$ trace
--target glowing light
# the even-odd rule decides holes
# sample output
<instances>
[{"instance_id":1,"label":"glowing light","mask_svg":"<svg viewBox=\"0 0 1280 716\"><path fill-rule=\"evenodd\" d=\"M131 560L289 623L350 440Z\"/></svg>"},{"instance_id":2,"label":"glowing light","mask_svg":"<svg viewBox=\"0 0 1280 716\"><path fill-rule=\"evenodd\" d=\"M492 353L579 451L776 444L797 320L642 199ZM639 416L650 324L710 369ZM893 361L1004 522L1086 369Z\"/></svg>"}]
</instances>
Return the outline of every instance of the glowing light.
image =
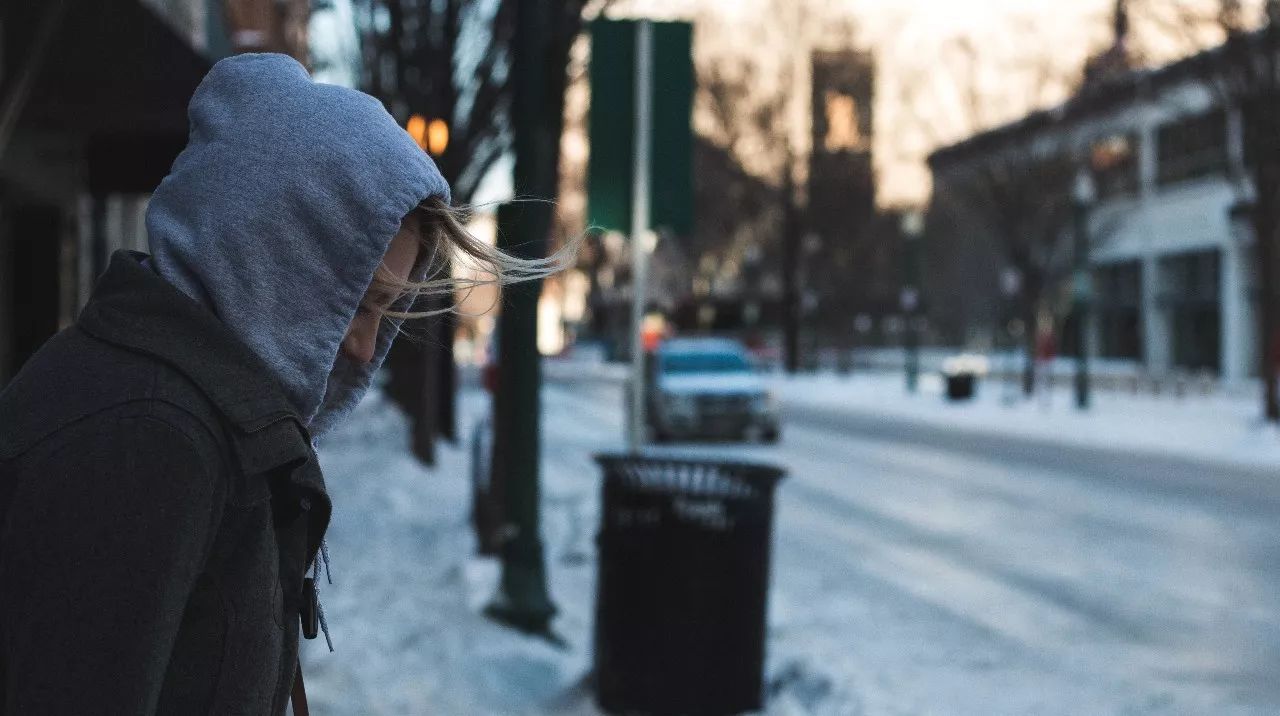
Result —
<instances>
[{"instance_id":1,"label":"glowing light","mask_svg":"<svg viewBox=\"0 0 1280 716\"><path fill-rule=\"evenodd\" d=\"M425 149L427 146L427 122L423 116L415 114L409 118L406 127L408 133L420 147Z\"/></svg>"},{"instance_id":2,"label":"glowing light","mask_svg":"<svg viewBox=\"0 0 1280 716\"><path fill-rule=\"evenodd\" d=\"M441 119L434 119L428 125L426 131L426 148L432 156L440 156L446 151L449 140L449 129L447 123Z\"/></svg>"}]
</instances>

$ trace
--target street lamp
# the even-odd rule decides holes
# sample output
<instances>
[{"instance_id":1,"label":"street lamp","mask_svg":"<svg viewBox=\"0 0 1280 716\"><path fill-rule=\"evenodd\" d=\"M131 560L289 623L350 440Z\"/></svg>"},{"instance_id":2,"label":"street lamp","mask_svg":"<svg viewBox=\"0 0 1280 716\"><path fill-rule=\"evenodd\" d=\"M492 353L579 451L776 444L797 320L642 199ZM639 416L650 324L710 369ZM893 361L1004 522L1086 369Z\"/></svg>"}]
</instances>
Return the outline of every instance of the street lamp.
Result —
<instances>
[{"instance_id":1,"label":"street lamp","mask_svg":"<svg viewBox=\"0 0 1280 716\"><path fill-rule=\"evenodd\" d=\"M443 155L447 148L449 141L449 128L447 123L441 119L433 119L427 126L425 135L426 143L425 147L430 155L434 157L439 157Z\"/></svg>"},{"instance_id":2,"label":"street lamp","mask_svg":"<svg viewBox=\"0 0 1280 716\"><path fill-rule=\"evenodd\" d=\"M902 215L900 228L904 240L903 255L903 279L899 305L905 316L904 348L905 352L905 378L907 392L914 393L917 388L919 372L919 340L917 323L914 318L920 302L919 277L919 240L924 230L924 216L919 210L910 210Z\"/></svg>"},{"instance_id":3,"label":"street lamp","mask_svg":"<svg viewBox=\"0 0 1280 716\"><path fill-rule=\"evenodd\" d=\"M422 149L434 157L440 157L446 149L449 141L449 131L448 124L442 119L434 119L429 122L422 115L413 114L406 123L406 131Z\"/></svg>"},{"instance_id":4,"label":"street lamp","mask_svg":"<svg viewBox=\"0 0 1280 716\"><path fill-rule=\"evenodd\" d=\"M1075 394L1077 409L1088 410L1090 402L1090 388L1087 337L1087 325L1092 297L1092 280L1089 257L1090 242L1089 213L1096 200L1096 187L1090 170L1086 165L1077 172L1073 190L1075 220L1074 235L1073 314L1077 356L1075 382Z\"/></svg>"},{"instance_id":5,"label":"street lamp","mask_svg":"<svg viewBox=\"0 0 1280 716\"><path fill-rule=\"evenodd\" d=\"M1021 334L1015 330L1015 323L1018 319L1017 300L1022 288L1022 272L1013 266L1007 266L1001 271L999 279L1001 293L1005 301L1004 305L1002 325L997 326L995 336L998 341L1002 335L1007 335L1009 340L1006 349L1007 358L1004 363L1005 376L1002 402L1008 405L1015 401L1017 393L1014 376L1016 372L1018 339Z\"/></svg>"}]
</instances>

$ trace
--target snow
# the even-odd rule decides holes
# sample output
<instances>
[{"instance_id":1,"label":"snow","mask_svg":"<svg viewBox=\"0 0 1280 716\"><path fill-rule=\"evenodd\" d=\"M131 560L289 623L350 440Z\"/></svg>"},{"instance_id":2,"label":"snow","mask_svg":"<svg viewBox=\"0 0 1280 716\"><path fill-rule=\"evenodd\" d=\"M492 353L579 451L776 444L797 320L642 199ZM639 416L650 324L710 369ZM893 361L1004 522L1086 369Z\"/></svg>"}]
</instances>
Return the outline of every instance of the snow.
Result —
<instances>
[{"instance_id":1,"label":"snow","mask_svg":"<svg viewBox=\"0 0 1280 716\"><path fill-rule=\"evenodd\" d=\"M830 372L789 377L775 374L771 384L785 406L797 409L812 408L833 409L1012 439L1021 438L1066 445L1159 454L1241 466L1274 467L1280 463L1280 430L1260 420L1260 399L1254 390L1205 393L1190 389L1181 397L1167 391L1163 396L1112 390L1094 390L1089 411L1076 410L1072 388L1058 384L1047 401L1040 396L1028 401L1017 395L1017 386L997 380L980 381L974 401L948 402L944 398L942 377L935 373L922 374L917 394L907 393L902 372L875 372L841 376ZM1058 371L1059 382L1071 375Z\"/></svg>"},{"instance_id":2,"label":"snow","mask_svg":"<svg viewBox=\"0 0 1280 716\"><path fill-rule=\"evenodd\" d=\"M1280 531L1271 500L1252 509L1189 497L1185 489L1102 482L1053 466L1004 465L999 457L843 435L797 423L785 426L781 446L675 446L673 452L778 462L792 473L779 490L767 664L768 716L870 716L906 714L1275 714L1280 698L1269 682L1280 659L1280 586L1274 569ZM377 393L362 403L347 425L320 448L335 511L328 539L335 577L321 594L337 651L329 654L322 639L304 643L303 661L312 708L316 714L596 715L588 685L599 479L592 454L622 448L622 386L627 367L588 361L546 361L543 401L543 534L560 647L498 626L481 615L500 576L496 561L475 557L469 522L468 446L440 446L437 466L425 468L409 455L404 417ZM936 378L923 381L920 394L906 396L900 375L768 377L788 410L841 411L1045 442L1160 452L1245 466L1277 465L1280 435L1257 424L1252 396L1155 397L1099 392L1087 417L1072 409L1069 390L1059 388L1046 410L1036 402L1004 405L1000 390L988 383L971 404L946 404ZM488 406L483 392L463 389L459 423L464 435Z\"/></svg>"},{"instance_id":3,"label":"snow","mask_svg":"<svg viewBox=\"0 0 1280 716\"><path fill-rule=\"evenodd\" d=\"M953 403L944 400L942 376L933 370L922 373L917 394L907 393L902 371L861 371L845 376L831 371L790 376L774 372L767 381L784 406L795 409L816 408L866 414L974 433L1084 447L1143 452L1249 467L1274 467L1280 463L1280 429L1261 420L1259 389L1256 382L1224 389L1215 385L1191 381L1179 388L1167 381L1161 394L1152 394L1148 385L1138 394L1128 388L1094 387L1091 408L1085 413L1075 408L1071 379L1074 365L1062 358L1053 364L1057 383L1047 401L1040 395L1024 401L1013 382L995 378L980 380L975 400ZM626 380L630 366L625 364L573 359L544 361L544 373L552 380L613 384ZM1094 367L1107 377L1130 377L1122 369L1104 363ZM942 354L934 355L924 365L942 364ZM1131 384L1127 381L1113 380L1110 386ZM1004 366L998 355L992 365Z\"/></svg>"},{"instance_id":4,"label":"snow","mask_svg":"<svg viewBox=\"0 0 1280 716\"><path fill-rule=\"evenodd\" d=\"M321 597L336 648L330 655L322 639L304 642L303 663L310 705L316 714L526 714L572 698L587 668L582 648L560 649L546 642L521 636L487 620L480 613L497 586L498 568L494 561L476 558L468 518L470 494L466 449L442 445L435 468L426 468L409 454L404 416L377 392L361 404L346 426L321 446L320 456L335 509L328 537L335 582L322 588ZM581 614L589 601L576 575L566 574L561 605ZM583 644L583 624L573 618L561 620L575 644ZM483 406L473 392L463 404L464 422Z\"/></svg>"},{"instance_id":5,"label":"snow","mask_svg":"<svg viewBox=\"0 0 1280 716\"><path fill-rule=\"evenodd\" d=\"M335 510L328 537L335 583L322 589L321 597L337 651L329 653L322 638L304 643L303 662L310 705L316 714L448 714L452 716L523 715L598 716L587 684L591 622L594 606L594 537L598 520L598 469L591 456L599 451L621 449L621 417L617 401L583 401L551 388L544 397L553 447L544 453L543 527L551 595L560 610L552 629L566 644L561 647L499 627L481 614L496 590L500 569L495 560L475 557L470 525L467 446L441 446L436 467L424 468L408 452L404 416L378 393L370 396L319 451ZM768 713L789 716L853 713L829 707L840 697L826 677L811 677L796 663L784 664ZM470 426L487 406L487 399L475 390L462 391L461 426Z\"/></svg>"}]
</instances>

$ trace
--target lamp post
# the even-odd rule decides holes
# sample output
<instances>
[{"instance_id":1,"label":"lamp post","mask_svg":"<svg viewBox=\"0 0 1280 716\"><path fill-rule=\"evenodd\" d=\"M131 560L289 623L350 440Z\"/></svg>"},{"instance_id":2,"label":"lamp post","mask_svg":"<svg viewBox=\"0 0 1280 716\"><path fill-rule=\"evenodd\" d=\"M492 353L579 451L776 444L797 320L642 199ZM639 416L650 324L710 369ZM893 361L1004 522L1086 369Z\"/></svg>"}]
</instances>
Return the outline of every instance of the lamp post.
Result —
<instances>
[{"instance_id":1,"label":"lamp post","mask_svg":"<svg viewBox=\"0 0 1280 716\"><path fill-rule=\"evenodd\" d=\"M546 560L541 534L541 365L536 342L541 281L529 281L507 289L500 318L499 369L500 401L494 410L497 463L502 465L504 498L501 577L497 593L485 610L486 616L528 633L551 637L550 623L557 610L547 589ZM555 10L547 3L526 2L517 5L512 64L512 113L530 121L517 123L513 136L515 153L514 184L518 190L538 189L554 156L546 154L538 143L544 120L560 107L547 98L545 60ZM523 205L507 204L499 208L500 247L525 259L544 258L552 214L548 204L532 202ZM430 134L430 125L424 125L424 134Z\"/></svg>"},{"instance_id":2,"label":"lamp post","mask_svg":"<svg viewBox=\"0 0 1280 716\"><path fill-rule=\"evenodd\" d=\"M1016 400L1016 388L1014 375L1016 371L1017 359L1015 353L1021 333L1016 329L1019 321L1017 317L1017 299L1022 289L1022 273L1015 266L1008 266L1001 271L1000 278L1001 293L1005 301L1002 313L1002 325L998 326L995 334L998 340L1000 336L1007 335L1009 340L1006 349L1007 358L1004 362L1004 370L1006 377L1003 382L1005 387L1001 401L1008 406Z\"/></svg>"},{"instance_id":3,"label":"lamp post","mask_svg":"<svg viewBox=\"0 0 1280 716\"><path fill-rule=\"evenodd\" d=\"M1078 171L1073 189L1075 224L1074 229L1073 318L1077 356L1075 382L1075 396L1077 409L1088 410L1090 403L1089 352L1087 344L1087 326L1092 295L1092 280L1089 257L1090 243L1089 213L1096 199L1095 183L1089 169L1085 167Z\"/></svg>"},{"instance_id":4,"label":"lamp post","mask_svg":"<svg viewBox=\"0 0 1280 716\"><path fill-rule=\"evenodd\" d=\"M900 307L904 314L904 324L905 374L906 388L909 393L916 393L919 374L919 338L917 330L916 312L920 302L919 277L919 241L924 229L924 216L919 210L912 210L903 214L900 228L904 240L903 253L903 283L900 296Z\"/></svg>"}]
</instances>

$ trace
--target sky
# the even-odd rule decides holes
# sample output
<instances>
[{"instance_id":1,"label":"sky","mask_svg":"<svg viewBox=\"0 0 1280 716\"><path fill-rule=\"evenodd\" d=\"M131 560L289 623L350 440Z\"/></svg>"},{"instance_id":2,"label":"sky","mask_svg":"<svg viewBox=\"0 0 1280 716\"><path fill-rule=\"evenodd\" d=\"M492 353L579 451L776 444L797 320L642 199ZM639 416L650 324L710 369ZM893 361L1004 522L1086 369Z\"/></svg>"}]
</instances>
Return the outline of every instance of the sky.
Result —
<instances>
[{"instance_id":1,"label":"sky","mask_svg":"<svg viewBox=\"0 0 1280 716\"><path fill-rule=\"evenodd\" d=\"M929 177L923 159L935 148L1065 99L1086 58L1107 45L1113 0L807 0L811 19L769 17L770 7L791 11L803 4L793 0L615 0L609 16L699 20L695 51L700 70L717 58L743 52L742 28L776 28L748 45L763 68L761 83L767 85L769 73L779 77L778 63L793 61L799 71L791 109L792 142L803 157L808 141L807 49L831 43L827 17L850 16L856 25L854 45L874 53L878 65L874 149L881 206L917 205L928 199ZM349 0L337 0L334 11L313 21L313 44L329 53L356 51ZM1135 32L1150 34L1156 15L1180 6L1212 8L1220 0L1132 0ZM499 162L476 201L499 200L510 193L510 162ZM356 81L352 73L330 70L324 79L345 84ZM801 33L776 32L788 23L805 25ZM1161 62L1188 51L1181 46L1168 48ZM1260 0L1245 0L1246 11L1256 13Z\"/></svg>"},{"instance_id":2,"label":"sky","mask_svg":"<svg viewBox=\"0 0 1280 716\"><path fill-rule=\"evenodd\" d=\"M609 15L698 20L695 54L701 71L718 58L741 52L743 30L773 24L788 30L752 34L749 44L763 68L761 82L778 73L773 64L794 61L797 73L791 108L792 143L802 157L808 151L809 103L807 58L810 50L851 45L874 53L877 64L874 149L881 206L920 204L928 198L929 178L923 159L937 146L966 137L976 130L1015 119L1032 108L1061 101L1066 95L1065 82L1042 82L1025 74L1026 66L1048 63L1058 81L1076 77L1088 54L1104 43L1111 0L809 0L807 20L796 15L769 18L770 7L792 12L801 4L771 0L716 2L712 0L618 0ZM977 118L960 106L960 89L975 82L985 97ZM829 18L848 16L856 28L852 42L845 35L831 36ZM973 55L956 56L955 45L959 38L969 38Z\"/></svg>"},{"instance_id":3,"label":"sky","mask_svg":"<svg viewBox=\"0 0 1280 716\"><path fill-rule=\"evenodd\" d=\"M1087 58L1111 45L1115 0L790 0L617 0L612 15L699 19L723 27L700 28L694 42L704 45L694 55L708 52L706 45L722 41L738 51L746 43L756 55L805 58L808 48L830 45L830 18L851 17L856 27L854 46L874 53L877 63L874 152L881 206L917 205L926 201L931 186L924 159L932 150L991 127L1018 119L1033 110L1063 102L1078 79ZM1134 49L1144 52L1148 64L1162 64L1221 40L1214 20L1222 0L1129 0ZM792 144L803 153L808 146L808 79L803 60L794 105ZM789 29L774 32L773 44L756 38L743 44L739 29L763 24ZM816 18L808 29L795 17L778 17L804 5ZM1261 17L1261 0L1240 0L1248 21ZM1205 18L1191 30L1185 29L1186 16Z\"/></svg>"}]
</instances>

